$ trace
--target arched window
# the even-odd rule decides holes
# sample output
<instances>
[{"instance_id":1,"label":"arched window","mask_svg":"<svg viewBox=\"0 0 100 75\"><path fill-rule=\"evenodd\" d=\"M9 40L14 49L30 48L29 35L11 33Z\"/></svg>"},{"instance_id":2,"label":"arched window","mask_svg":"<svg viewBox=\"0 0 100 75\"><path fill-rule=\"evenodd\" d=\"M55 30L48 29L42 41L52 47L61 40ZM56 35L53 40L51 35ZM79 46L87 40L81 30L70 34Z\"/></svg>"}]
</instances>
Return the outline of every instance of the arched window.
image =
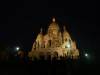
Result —
<instances>
[{"instance_id":1,"label":"arched window","mask_svg":"<svg viewBox=\"0 0 100 75\"><path fill-rule=\"evenodd\" d=\"M49 40L49 43L51 47L51 40Z\"/></svg>"}]
</instances>

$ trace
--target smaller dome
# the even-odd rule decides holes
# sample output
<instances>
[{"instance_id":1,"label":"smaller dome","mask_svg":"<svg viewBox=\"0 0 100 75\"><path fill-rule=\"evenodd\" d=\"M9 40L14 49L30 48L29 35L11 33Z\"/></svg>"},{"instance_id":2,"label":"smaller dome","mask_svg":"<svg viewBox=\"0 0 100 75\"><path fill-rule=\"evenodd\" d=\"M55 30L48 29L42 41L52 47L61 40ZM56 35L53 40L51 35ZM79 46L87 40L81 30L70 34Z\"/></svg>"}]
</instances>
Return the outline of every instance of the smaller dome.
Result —
<instances>
[{"instance_id":1,"label":"smaller dome","mask_svg":"<svg viewBox=\"0 0 100 75\"><path fill-rule=\"evenodd\" d=\"M44 34L39 33L37 37L36 41L42 41L43 35Z\"/></svg>"}]
</instances>

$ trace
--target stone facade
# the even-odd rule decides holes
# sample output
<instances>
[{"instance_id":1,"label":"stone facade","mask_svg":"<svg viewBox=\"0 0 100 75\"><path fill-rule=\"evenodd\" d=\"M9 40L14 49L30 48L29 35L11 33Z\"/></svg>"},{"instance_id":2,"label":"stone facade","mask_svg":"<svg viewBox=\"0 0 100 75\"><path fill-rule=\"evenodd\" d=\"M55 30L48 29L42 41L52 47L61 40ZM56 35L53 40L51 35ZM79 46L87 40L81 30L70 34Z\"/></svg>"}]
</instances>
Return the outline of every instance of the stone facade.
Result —
<instances>
[{"instance_id":1,"label":"stone facade","mask_svg":"<svg viewBox=\"0 0 100 75\"><path fill-rule=\"evenodd\" d=\"M58 57L64 57L68 58L66 57L72 58L74 59L79 57L79 50L77 49L75 41L72 40L68 32L67 31L65 26L63 26L63 30L62 33L59 26L56 22L54 17L52 20L52 22L49 26L46 34L44 36L42 30L42 29L41 27L40 32L37 37L34 43L33 44L32 50L29 52L29 57L33 58L31 59L38 58L41 56L41 55L45 57L45 60L48 55L51 56L51 60L56 54L58 59L60 58Z\"/></svg>"}]
</instances>

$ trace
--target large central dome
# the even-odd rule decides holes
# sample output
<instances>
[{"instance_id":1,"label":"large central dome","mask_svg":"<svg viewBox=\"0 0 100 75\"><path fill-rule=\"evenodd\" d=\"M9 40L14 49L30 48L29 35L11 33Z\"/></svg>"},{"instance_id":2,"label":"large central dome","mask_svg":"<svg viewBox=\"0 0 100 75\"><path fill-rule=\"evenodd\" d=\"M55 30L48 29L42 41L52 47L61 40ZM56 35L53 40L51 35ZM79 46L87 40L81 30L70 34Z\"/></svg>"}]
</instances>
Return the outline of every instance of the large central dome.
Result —
<instances>
[{"instance_id":1,"label":"large central dome","mask_svg":"<svg viewBox=\"0 0 100 75\"><path fill-rule=\"evenodd\" d=\"M50 30L54 29L59 30L59 26L55 21L55 17L54 19L53 17L52 22L49 26L48 30Z\"/></svg>"},{"instance_id":2,"label":"large central dome","mask_svg":"<svg viewBox=\"0 0 100 75\"><path fill-rule=\"evenodd\" d=\"M53 36L53 35L57 36L59 32L59 25L55 22L55 18L53 18L52 21L53 22L49 25L48 30L48 34L49 36Z\"/></svg>"}]
</instances>

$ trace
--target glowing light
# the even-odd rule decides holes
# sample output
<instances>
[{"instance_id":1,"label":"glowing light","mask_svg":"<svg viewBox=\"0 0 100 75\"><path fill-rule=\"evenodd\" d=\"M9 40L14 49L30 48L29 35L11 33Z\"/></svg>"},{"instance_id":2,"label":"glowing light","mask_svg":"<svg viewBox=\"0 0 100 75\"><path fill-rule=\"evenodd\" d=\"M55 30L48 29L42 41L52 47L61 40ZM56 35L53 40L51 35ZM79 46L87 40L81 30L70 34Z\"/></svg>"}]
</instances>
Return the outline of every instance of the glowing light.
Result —
<instances>
[{"instance_id":1,"label":"glowing light","mask_svg":"<svg viewBox=\"0 0 100 75\"><path fill-rule=\"evenodd\" d=\"M55 22L55 18L53 18L52 21Z\"/></svg>"},{"instance_id":2,"label":"glowing light","mask_svg":"<svg viewBox=\"0 0 100 75\"><path fill-rule=\"evenodd\" d=\"M18 47L16 47L17 52L20 48Z\"/></svg>"},{"instance_id":3,"label":"glowing light","mask_svg":"<svg viewBox=\"0 0 100 75\"><path fill-rule=\"evenodd\" d=\"M88 57L88 55L89 54L85 53L85 56Z\"/></svg>"},{"instance_id":4,"label":"glowing light","mask_svg":"<svg viewBox=\"0 0 100 75\"><path fill-rule=\"evenodd\" d=\"M70 44L68 44L67 47L70 48Z\"/></svg>"}]
</instances>

